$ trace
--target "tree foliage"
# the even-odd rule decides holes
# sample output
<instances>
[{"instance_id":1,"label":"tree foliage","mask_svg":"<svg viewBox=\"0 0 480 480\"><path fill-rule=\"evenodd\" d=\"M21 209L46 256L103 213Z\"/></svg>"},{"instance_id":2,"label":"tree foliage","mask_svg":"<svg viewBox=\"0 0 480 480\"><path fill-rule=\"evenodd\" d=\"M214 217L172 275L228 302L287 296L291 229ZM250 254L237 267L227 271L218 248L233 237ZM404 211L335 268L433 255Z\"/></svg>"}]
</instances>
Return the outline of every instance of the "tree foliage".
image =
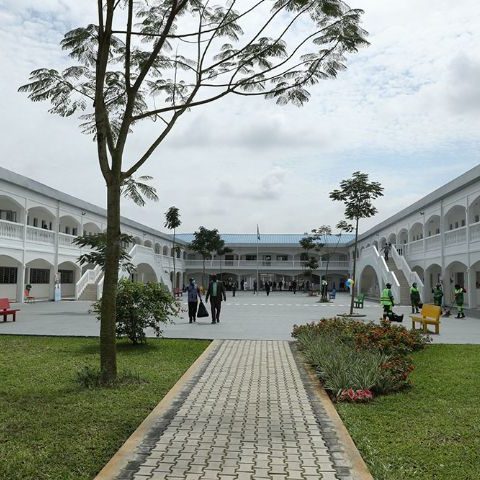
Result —
<instances>
[{"instance_id":1,"label":"tree foliage","mask_svg":"<svg viewBox=\"0 0 480 480\"><path fill-rule=\"evenodd\" d=\"M220 251L225 247L225 242L222 240L217 228L210 230L202 226L200 226L198 231L194 232L194 238L189 245L189 249L193 250L201 255L203 260L203 282L205 286L205 260L214 253Z\"/></svg>"},{"instance_id":2,"label":"tree foliage","mask_svg":"<svg viewBox=\"0 0 480 480\"><path fill-rule=\"evenodd\" d=\"M356 221L354 226L343 220L336 225L344 231L355 231L353 267L352 278L355 286L356 276L356 268L358 241L359 220L363 218L368 218L373 216L378 212L372 201L379 197L383 196L383 188L379 182L369 182L368 174L357 171L352 174L352 178L341 181L340 188L330 192L330 198L335 201L340 201L344 203L345 207L345 219ZM350 310L350 315L353 315L354 293L354 288L352 288L352 294Z\"/></svg>"},{"instance_id":3,"label":"tree foliage","mask_svg":"<svg viewBox=\"0 0 480 480\"><path fill-rule=\"evenodd\" d=\"M126 198L130 198L136 205L141 206L145 206L146 202L144 198L155 202L159 200L155 187L143 182L149 181L154 178L150 176L140 176L136 181L133 176L124 179L121 188L121 194Z\"/></svg>"},{"instance_id":4,"label":"tree foliage","mask_svg":"<svg viewBox=\"0 0 480 480\"><path fill-rule=\"evenodd\" d=\"M172 321L171 319L179 314L180 310L180 304L173 298L164 285L157 283L149 283L145 284L124 279L120 280L116 300L117 305L116 314L116 334L118 338L127 337L133 344L146 343L147 338L145 331L148 328L152 329L157 337L162 336L162 325L166 324ZM94 305L93 311L99 316L101 311L101 306L102 300L98 300Z\"/></svg>"},{"instance_id":5,"label":"tree foliage","mask_svg":"<svg viewBox=\"0 0 480 480\"><path fill-rule=\"evenodd\" d=\"M281 105L288 103L299 106L308 101L310 88L322 80L335 78L340 71L346 68L346 57L368 43L365 32L360 25L363 11L351 8L342 0L247 0L241 4L236 1L225 0L225 4L210 4L208 0L97 0L97 23L79 27L65 33L61 46L69 55L71 64L63 70L47 67L39 68L31 72L29 82L18 89L34 101L47 101L51 104L50 112L66 117L77 114L83 132L92 136L96 143L98 161L107 189L107 240L100 338L100 357L102 374L107 384L116 376L115 332L114 328L120 247L120 200L125 184L151 156L168 135L180 117L186 112L229 95L248 96L262 96ZM138 156L127 150L129 134L144 121L156 121L157 131Z\"/></svg>"},{"instance_id":6,"label":"tree foliage","mask_svg":"<svg viewBox=\"0 0 480 480\"><path fill-rule=\"evenodd\" d=\"M106 233L102 233L88 234L84 234L73 239L72 243L82 248L88 248L91 250L78 256L78 261L81 266L89 264L98 265L104 270L105 268L107 242ZM128 246L134 243L134 237L127 234L121 234L119 238L121 244L119 262L120 267L129 273L133 273L136 267L132 264L130 255L127 251Z\"/></svg>"}]
</instances>

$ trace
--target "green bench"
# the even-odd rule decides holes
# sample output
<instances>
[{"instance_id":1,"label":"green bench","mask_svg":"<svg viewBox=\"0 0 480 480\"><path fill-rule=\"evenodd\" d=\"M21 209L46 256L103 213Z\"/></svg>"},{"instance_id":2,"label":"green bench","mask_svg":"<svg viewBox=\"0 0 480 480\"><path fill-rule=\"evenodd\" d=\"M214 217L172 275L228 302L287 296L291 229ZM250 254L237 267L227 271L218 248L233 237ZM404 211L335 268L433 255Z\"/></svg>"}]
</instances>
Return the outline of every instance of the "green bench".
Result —
<instances>
[{"instance_id":1,"label":"green bench","mask_svg":"<svg viewBox=\"0 0 480 480\"><path fill-rule=\"evenodd\" d=\"M357 308L363 308L364 306L364 301L365 295L363 294L359 294L354 300L354 307Z\"/></svg>"}]
</instances>

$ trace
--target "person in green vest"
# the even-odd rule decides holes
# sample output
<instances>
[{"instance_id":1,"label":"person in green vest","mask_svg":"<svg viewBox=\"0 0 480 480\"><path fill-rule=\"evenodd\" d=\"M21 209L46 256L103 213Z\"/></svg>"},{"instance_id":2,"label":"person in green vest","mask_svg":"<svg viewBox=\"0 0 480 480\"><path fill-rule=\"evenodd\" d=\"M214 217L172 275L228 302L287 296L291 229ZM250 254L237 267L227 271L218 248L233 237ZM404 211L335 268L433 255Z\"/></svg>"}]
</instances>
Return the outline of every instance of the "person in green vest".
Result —
<instances>
[{"instance_id":1,"label":"person in green vest","mask_svg":"<svg viewBox=\"0 0 480 480\"><path fill-rule=\"evenodd\" d=\"M383 313L383 320L388 319L391 321L397 321L401 322L403 319L403 315L401 316L396 315L393 313L394 299L393 294L391 290L391 284L387 283L381 294L380 303L382 304L384 312Z\"/></svg>"},{"instance_id":2,"label":"person in green vest","mask_svg":"<svg viewBox=\"0 0 480 480\"><path fill-rule=\"evenodd\" d=\"M412 310L412 314L415 313L419 313L419 309L421 301L419 291L417 287L417 283L415 282L411 285L410 292L410 297Z\"/></svg>"},{"instance_id":3,"label":"person in green vest","mask_svg":"<svg viewBox=\"0 0 480 480\"><path fill-rule=\"evenodd\" d=\"M457 318L465 318L464 310L463 306L464 302L464 293L466 293L466 290L458 284L455 285L454 293L454 297L455 301L458 311L456 319Z\"/></svg>"},{"instance_id":4,"label":"person in green vest","mask_svg":"<svg viewBox=\"0 0 480 480\"><path fill-rule=\"evenodd\" d=\"M442 307L443 292L442 287L440 283L437 283L435 288L432 291L434 303L434 305L441 307Z\"/></svg>"}]
</instances>

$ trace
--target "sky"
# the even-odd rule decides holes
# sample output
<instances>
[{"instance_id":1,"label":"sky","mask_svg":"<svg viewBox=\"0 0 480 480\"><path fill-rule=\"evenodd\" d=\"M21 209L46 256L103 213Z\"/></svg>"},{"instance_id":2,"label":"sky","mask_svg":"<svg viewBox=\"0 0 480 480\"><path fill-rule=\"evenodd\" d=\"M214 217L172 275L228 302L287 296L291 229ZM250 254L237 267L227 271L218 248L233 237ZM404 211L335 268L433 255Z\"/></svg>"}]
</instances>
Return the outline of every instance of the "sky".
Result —
<instances>
[{"instance_id":1,"label":"sky","mask_svg":"<svg viewBox=\"0 0 480 480\"><path fill-rule=\"evenodd\" d=\"M325 80L310 88L311 100L302 107L281 106L262 98L226 97L216 103L186 113L138 174L153 176L160 200L141 208L126 200L122 202L122 215L163 231L164 213L172 204L180 209L182 224L178 231L193 232L201 225L227 233L255 233L257 224L264 233L303 233L321 225L334 225L343 218L344 205L330 201L328 193L358 169L383 185L385 196L375 202L379 214L360 223L363 232L478 164L480 159L480 3L476 0L405 0L398 2L371 0L351 0L349 6L364 9L363 26L369 33L370 46L348 57L347 68L334 80ZM64 68L70 61L58 45L67 30L95 22L95 2L60 0L0 0L0 89L2 93L0 123L1 146L0 165L57 189L101 206L105 206L105 185L99 169L94 141L79 131L77 117L63 118L48 113L49 103L31 103L25 95L17 92L18 87L27 82L30 71L41 67ZM159 125L151 122L130 137L126 163L132 162L155 137Z\"/></svg>"}]
</instances>

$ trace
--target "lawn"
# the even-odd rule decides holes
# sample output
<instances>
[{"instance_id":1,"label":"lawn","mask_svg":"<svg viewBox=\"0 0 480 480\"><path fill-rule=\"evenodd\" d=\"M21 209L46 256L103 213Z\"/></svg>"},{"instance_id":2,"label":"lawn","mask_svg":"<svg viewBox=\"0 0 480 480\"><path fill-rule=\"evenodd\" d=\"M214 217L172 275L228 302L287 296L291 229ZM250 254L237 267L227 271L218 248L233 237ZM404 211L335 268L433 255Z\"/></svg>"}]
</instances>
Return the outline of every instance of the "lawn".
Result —
<instances>
[{"instance_id":1,"label":"lawn","mask_svg":"<svg viewBox=\"0 0 480 480\"><path fill-rule=\"evenodd\" d=\"M208 341L153 339L146 345L132 346L122 342L118 348L119 370L138 374L143 382L114 388L88 390L81 387L76 381L76 373L87 365L97 367L99 362L98 341L93 339L0 336L0 479L17 480L45 480L92 479L116 451L208 345Z\"/></svg>"},{"instance_id":2,"label":"lawn","mask_svg":"<svg viewBox=\"0 0 480 480\"><path fill-rule=\"evenodd\" d=\"M377 398L371 404L337 404L337 409L370 469L375 480L405 480L409 479L440 480L446 479L471 480L480 478L480 345L432 345L414 355L415 369L411 377L414 387L407 391Z\"/></svg>"}]
</instances>

